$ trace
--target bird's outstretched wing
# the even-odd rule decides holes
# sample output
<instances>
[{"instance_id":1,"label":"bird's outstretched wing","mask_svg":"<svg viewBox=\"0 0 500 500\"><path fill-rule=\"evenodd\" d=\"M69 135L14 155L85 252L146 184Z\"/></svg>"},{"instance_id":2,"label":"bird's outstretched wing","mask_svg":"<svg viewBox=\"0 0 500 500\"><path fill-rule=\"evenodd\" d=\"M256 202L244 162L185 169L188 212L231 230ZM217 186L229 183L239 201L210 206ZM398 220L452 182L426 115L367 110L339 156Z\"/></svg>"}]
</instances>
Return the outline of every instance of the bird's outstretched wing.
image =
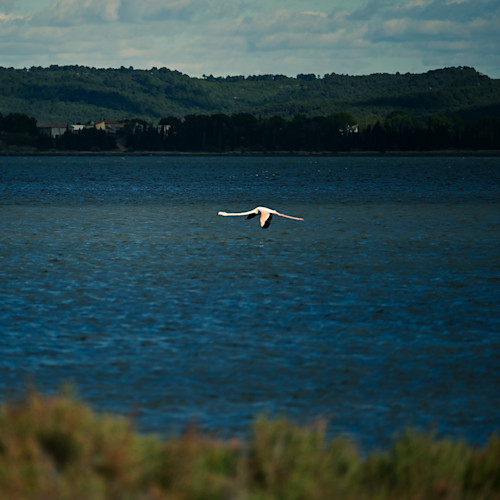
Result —
<instances>
[{"instance_id":1,"label":"bird's outstretched wing","mask_svg":"<svg viewBox=\"0 0 500 500\"><path fill-rule=\"evenodd\" d=\"M249 211L237 213L229 213L224 211L220 211L219 210L218 215L225 216L242 216L254 214L254 216L258 214L258 210L256 209L254 209Z\"/></svg>"},{"instance_id":2,"label":"bird's outstretched wing","mask_svg":"<svg viewBox=\"0 0 500 500\"><path fill-rule=\"evenodd\" d=\"M247 216L246 219L251 219L255 217L260 213L261 215L260 219L260 223L262 228L267 229L270 225L272 218L272 214L279 216L291 219L298 220L304 220L303 218L295 217L280 213L275 210L264 207L259 206L249 211L237 213L230 213L222 211L218 211L218 215L225 216Z\"/></svg>"},{"instance_id":3,"label":"bird's outstretched wing","mask_svg":"<svg viewBox=\"0 0 500 500\"><path fill-rule=\"evenodd\" d=\"M272 218L272 214L270 213L269 212L268 216L264 222L263 224L261 221L261 224L262 228L266 229L270 226Z\"/></svg>"}]
</instances>

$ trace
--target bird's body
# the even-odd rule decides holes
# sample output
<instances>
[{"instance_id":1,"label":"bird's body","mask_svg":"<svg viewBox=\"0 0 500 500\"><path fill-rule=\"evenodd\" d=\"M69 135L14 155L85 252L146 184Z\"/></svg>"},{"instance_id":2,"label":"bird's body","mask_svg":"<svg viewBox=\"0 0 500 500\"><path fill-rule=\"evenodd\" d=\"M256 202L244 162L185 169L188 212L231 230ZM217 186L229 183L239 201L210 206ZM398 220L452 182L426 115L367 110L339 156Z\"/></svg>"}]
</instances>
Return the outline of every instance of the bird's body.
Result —
<instances>
[{"instance_id":1,"label":"bird's body","mask_svg":"<svg viewBox=\"0 0 500 500\"><path fill-rule=\"evenodd\" d=\"M302 218L294 217L280 213L275 210L266 207L258 206L252 210L244 212L238 213L229 213L221 211L218 212L218 215L225 216L247 216L247 220L253 218L260 214L260 221L261 227L265 229L269 227L273 215L275 215L291 219L298 220L305 220Z\"/></svg>"}]
</instances>

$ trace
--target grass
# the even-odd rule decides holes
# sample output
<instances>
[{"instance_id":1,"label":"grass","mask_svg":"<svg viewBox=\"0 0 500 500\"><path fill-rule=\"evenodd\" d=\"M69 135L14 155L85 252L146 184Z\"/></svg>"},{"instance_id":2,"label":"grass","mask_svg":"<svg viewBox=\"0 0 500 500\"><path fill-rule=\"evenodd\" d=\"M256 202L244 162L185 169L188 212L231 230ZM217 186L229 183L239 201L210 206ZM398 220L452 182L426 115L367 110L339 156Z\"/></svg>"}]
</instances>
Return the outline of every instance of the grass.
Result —
<instances>
[{"instance_id":1,"label":"grass","mask_svg":"<svg viewBox=\"0 0 500 500\"><path fill-rule=\"evenodd\" d=\"M10 402L0 406L0 498L12 500L27 499L115 500L206 499L263 500L278 499L303 500L344 499L360 500L409 499L500 499L500 437L492 435L484 447L476 448L462 442L438 439L431 434L408 431L395 440L390 449L363 457L351 440L341 437L330 440L326 438L326 425L322 421L310 427L300 427L284 419L272 420L263 417L256 420L251 437L245 442L238 439L223 441L200 434L192 427L179 437L167 439L138 433L129 419L97 413L68 393L49 398L32 391L20 402Z\"/></svg>"}]
</instances>

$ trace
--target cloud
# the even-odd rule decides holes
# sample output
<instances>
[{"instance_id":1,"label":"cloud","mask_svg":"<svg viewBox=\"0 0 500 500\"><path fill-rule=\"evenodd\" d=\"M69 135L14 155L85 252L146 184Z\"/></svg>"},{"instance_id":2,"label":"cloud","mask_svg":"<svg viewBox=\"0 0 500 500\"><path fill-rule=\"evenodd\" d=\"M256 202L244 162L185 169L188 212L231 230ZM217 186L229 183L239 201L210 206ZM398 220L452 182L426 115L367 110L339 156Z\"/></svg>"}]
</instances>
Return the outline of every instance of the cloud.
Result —
<instances>
[{"instance_id":1,"label":"cloud","mask_svg":"<svg viewBox=\"0 0 500 500\"><path fill-rule=\"evenodd\" d=\"M108 24L125 22L141 24L153 21L158 23L167 20L189 18L203 6L203 1L187 0L140 0L55 0L51 5L32 15L31 22L37 25L56 26L71 26L108 23Z\"/></svg>"},{"instance_id":2,"label":"cloud","mask_svg":"<svg viewBox=\"0 0 500 500\"><path fill-rule=\"evenodd\" d=\"M65 27L80 25L108 23L113 22L118 20L118 8L120 4L120 0L108 0L105 2L98 0L56 0L50 5L26 19L28 23L37 26L44 26Z\"/></svg>"},{"instance_id":3,"label":"cloud","mask_svg":"<svg viewBox=\"0 0 500 500\"><path fill-rule=\"evenodd\" d=\"M6 14L2 12L0 12L0 22L7 23L18 20L22 20L22 16L11 14Z\"/></svg>"},{"instance_id":4,"label":"cloud","mask_svg":"<svg viewBox=\"0 0 500 500\"><path fill-rule=\"evenodd\" d=\"M3 15L8 14L12 9L14 3L13 0L0 0L0 13Z\"/></svg>"},{"instance_id":5,"label":"cloud","mask_svg":"<svg viewBox=\"0 0 500 500\"><path fill-rule=\"evenodd\" d=\"M305 9L302 1L264 0L55 0L47 6L24 16L12 14L12 0L0 0L0 65L16 67L57 64L82 64L100 67L132 66L142 68L165 66L193 75L212 74L219 75L277 73L292 75L300 73L331 73L365 74L371 72L417 72L444 66L461 65L474 66L491 76L500 77L500 3L496 0L342 0L334 3L326 0L310 0Z\"/></svg>"},{"instance_id":6,"label":"cloud","mask_svg":"<svg viewBox=\"0 0 500 500\"><path fill-rule=\"evenodd\" d=\"M463 33L457 31L457 23L451 21L431 20L420 21L410 18L402 18L398 19L393 19L383 22L377 33L373 35L372 40L383 41L408 42L415 43L419 40L427 41L432 38L433 39L447 40L451 39L455 40L463 38Z\"/></svg>"},{"instance_id":7,"label":"cloud","mask_svg":"<svg viewBox=\"0 0 500 500\"><path fill-rule=\"evenodd\" d=\"M451 21L457 23L466 23L476 19L487 19L500 14L500 4L494 0L459 0L452 1L438 0L412 0L408 2L401 1L396 2L372 0L361 8L354 10L349 16L349 20L353 22L371 22L377 24L381 22L407 18L416 21L434 20L439 21Z\"/></svg>"},{"instance_id":8,"label":"cloud","mask_svg":"<svg viewBox=\"0 0 500 500\"><path fill-rule=\"evenodd\" d=\"M238 24L233 29L229 23L229 30L231 30L252 38L256 38L263 35L275 35L279 33L286 33L293 34L298 32L303 33L314 33L328 31L328 21L326 16L317 16L306 13L299 13L286 9L280 9L272 12L262 14L254 17L246 16L240 19Z\"/></svg>"},{"instance_id":9,"label":"cloud","mask_svg":"<svg viewBox=\"0 0 500 500\"><path fill-rule=\"evenodd\" d=\"M429 51L447 52L451 58L446 65L463 65L467 54L476 55L487 46L500 47L500 37L498 29L500 18L500 4L492 1L471 1L465 0L449 2L442 0L414 0L407 3L401 2L390 7L386 2L372 2L349 16L354 24L358 18L368 25L364 37L366 42L375 46L385 47L396 44L401 48L410 48L415 53L420 53L420 57L430 59ZM442 61L440 57L435 61Z\"/></svg>"},{"instance_id":10,"label":"cloud","mask_svg":"<svg viewBox=\"0 0 500 500\"><path fill-rule=\"evenodd\" d=\"M317 16L323 18L327 18L327 14L323 12L308 11L305 11L300 13L304 15Z\"/></svg>"},{"instance_id":11,"label":"cloud","mask_svg":"<svg viewBox=\"0 0 500 500\"><path fill-rule=\"evenodd\" d=\"M196 15L197 13L206 9L206 3L202 1L188 0L172 0L168 1L160 0L143 0L138 2L137 0L121 0L120 13L120 20L126 22L140 23L147 21L161 22L167 20L176 20L189 19Z\"/></svg>"},{"instance_id":12,"label":"cloud","mask_svg":"<svg viewBox=\"0 0 500 500\"><path fill-rule=\"evenodd\" d=\"M272 12L253 17L247 16L240 17L236 23L228 22L223 26L219 27L228 36L244 41L251 52L292 51L298 51L309 48L328 49L328 45L337 40L345 33L337 19L323 12L295 12L288 9L280 9Z\"/></svg>"}]
</instances>

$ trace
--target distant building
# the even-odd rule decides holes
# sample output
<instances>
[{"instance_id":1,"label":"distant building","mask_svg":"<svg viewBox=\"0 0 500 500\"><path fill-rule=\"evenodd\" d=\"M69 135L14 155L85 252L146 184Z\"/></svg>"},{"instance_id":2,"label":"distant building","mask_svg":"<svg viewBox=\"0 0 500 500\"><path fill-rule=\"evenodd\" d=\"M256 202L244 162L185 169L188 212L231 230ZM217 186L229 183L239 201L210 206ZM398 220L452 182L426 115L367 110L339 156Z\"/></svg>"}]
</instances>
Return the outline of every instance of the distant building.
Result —
<instances>
[{"instance_id":1,"label":"distant building","mask_svg":"<svg viewBox=\"0 0 500 500\"><path fill-rule=\"evenodd\" d=\"M117 121L111 120L102 120L94 123L94 125L97 130L101 130L105 131L109 134L115 135L118 130L119 130L126 126L126 122Z\"/></svg>"},{"instance_id":2,"label":"distant building","mask_svg":"<svg viewBox=\"0 0 500 500\"><path fill-rule=\"evenodd\" d=\"M167 125L158 125L157 128L158 133L159 133L165 136L168 136L171 128L171 125L169 124L165 124Z\"/></svg>"},{"instance_id":3,"label":"distant building","mask_svg":"<svg viewBox=\"0 0 500 500\"><path fill-rule=\"evenodd\" d=\"M339 129L340 134L345 135L357 133L359 133L359 128L358 124L353 124L355 125L346 125L346 128L343 129Z\"/></svg>"},{"instance_id":4,"label":"distant building","mask_svg":"<svg viewBox=\"0 0 500 500\"><path fill-rule=\"evenodd\" d=\"M68 124L65 122L41 122L36 124L40 134L53 138L61 136L68 130Z\"/></svg>"},{"instance_id":5,"label":"distant building","mask_svg":"<svg viewBox=\"0 0 500 500\"><path fill-rule=\"evenodd\" d=\"M70 132L75 133L77 133L83 131L86 127L85 125L79 124L71 124L73 125L69 125L69 128Z\"/></svg>"}]
</instances>

